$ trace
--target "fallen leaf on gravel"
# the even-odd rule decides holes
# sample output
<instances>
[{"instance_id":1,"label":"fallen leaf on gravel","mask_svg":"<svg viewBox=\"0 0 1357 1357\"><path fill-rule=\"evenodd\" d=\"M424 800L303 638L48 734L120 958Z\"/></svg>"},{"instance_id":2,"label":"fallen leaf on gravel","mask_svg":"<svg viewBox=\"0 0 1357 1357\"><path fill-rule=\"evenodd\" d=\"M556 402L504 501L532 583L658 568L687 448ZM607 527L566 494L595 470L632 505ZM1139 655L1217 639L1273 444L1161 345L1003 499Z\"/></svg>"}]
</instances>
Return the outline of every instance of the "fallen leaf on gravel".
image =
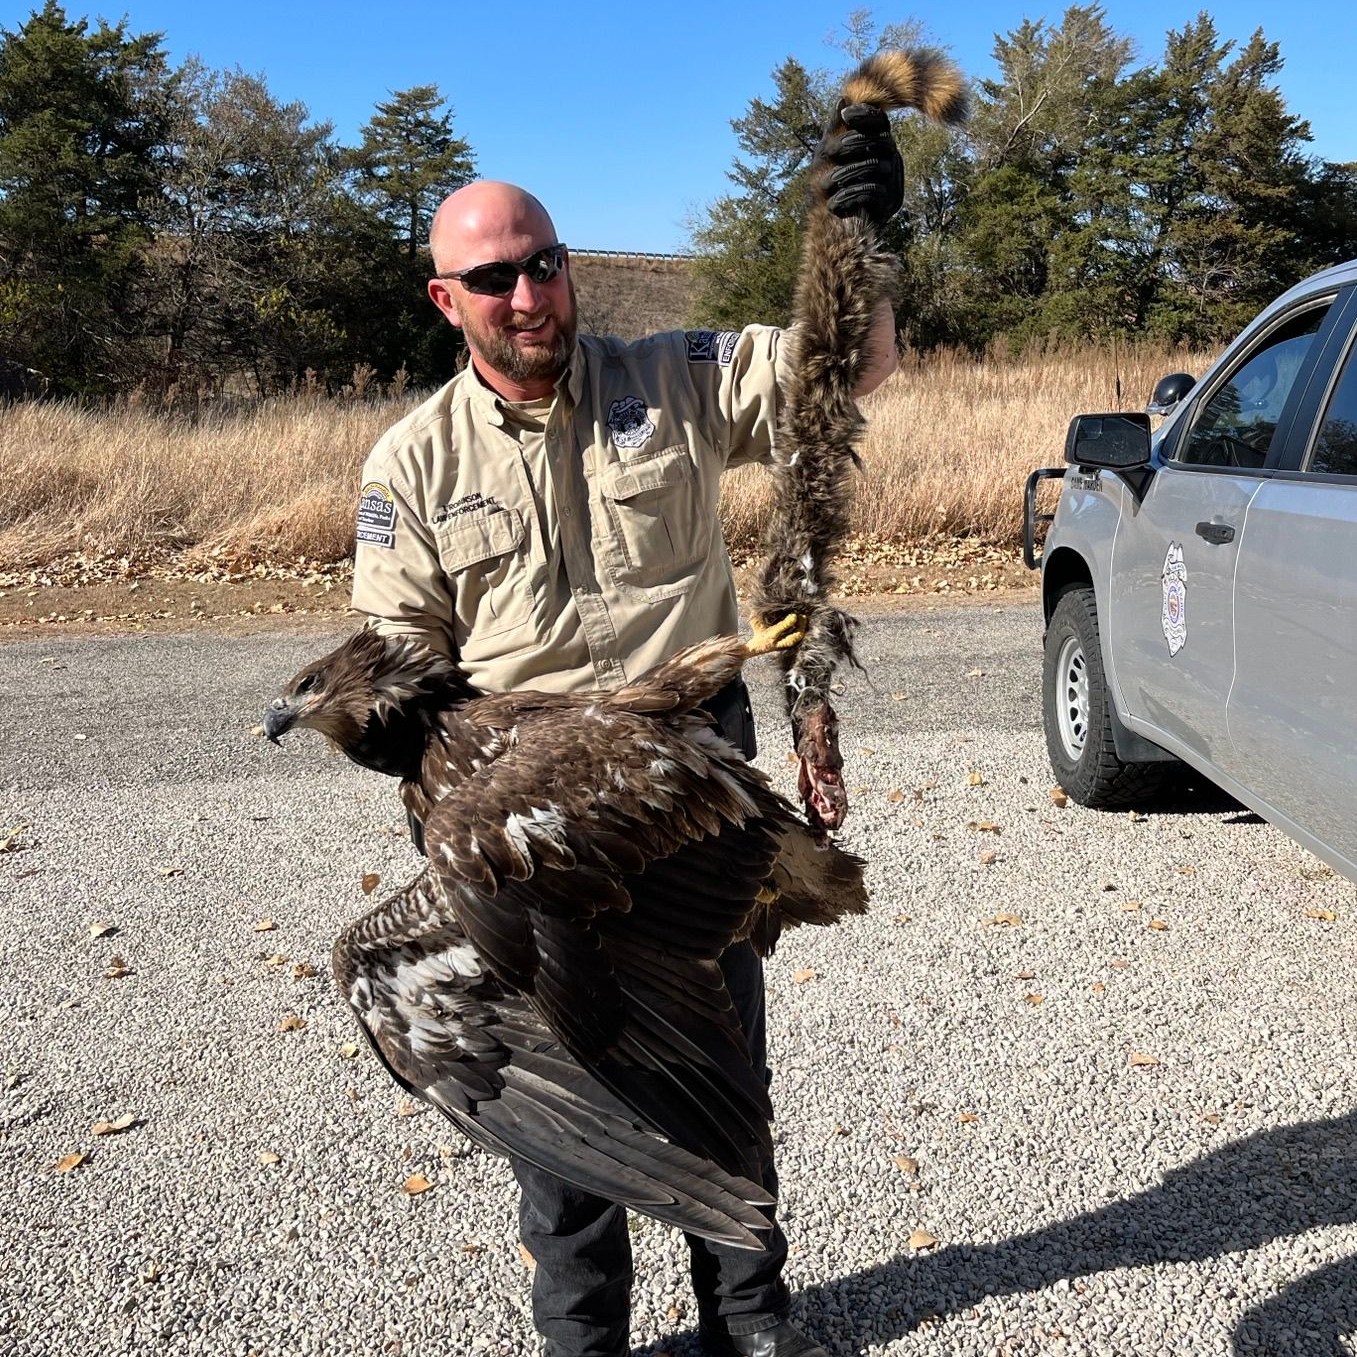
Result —
<instances>
[{"instance_id":1,"label":"fallen leaf on gravel","mask_svg":"<svg viewBox=\"0 0 1357 1357\"><path fill-rule=\"evenodd\" d=\"M1141 907L1141 902L1134 900L1123 901L1120 907L1125 912L1134 912L1139 911Z\"/></svg>"},{"instance_id":2,"label":"fallen leaf on gravel","mask_svg":"<svg viewBox=\"0 0 1357 1357\"><path fill-rule=\"evenodd\" d=\"M1338 916L1335 911L1325 908L1306 908L1303 912L1306 918L1329 922L1335 922Z\"/></svg>"},{"instance_id":3,"label":"fallen leaf on gravel","mask_svg":"<svg viewBox=\"0 0 1357 1357\"><path fill-rule=\"evenodd\" d=\"M262 1166L272 1166L278 1164L281 1160L281 1156L275 1152L269 1151L262 1151L257 1154L257 1162Z\"/></svg>"},{"instance_id":4,"label":"fallen leaf on gravel","mask_svg":"<svg viewBox=\"0 0 1357 1357\"><path fill-rule=\"evenodd\" d=\"M904 790L896 788L887 793L887 798L888 802L896 804L903 802L906 798Z\"/></svg>"},{"instance_id":5,"label":"fallen leaf on gravel","mask_svg":"<svg viewBox=\"0 0 1357 1357\"><path fill-rule=\"evenodd\" d=\"M416 1196L429 1190L434 1186L434 1182L421 1173L417 1173L407 1177L403 1184L403 1189L409 1196Z\"/></svg>"},{"instance_id":6,"label":"fallen leaf on gravel","mask_svg":"<svg viewBox=\"0 0 1357 1357\"><path fill-rule=\"evenodd\" d=\"M59 1159L54 1166L56 1172L62 1174L69 1172L84 1162L87 1156L83 1151L66 1155Z\"/></svg>"},{"instance_id":7,"label":"fallen leaf on gravel","mask_svg":"<svg viewBox=\"0 0 1357 1357\"><path fill-rule=\"evenodd\" d=\"M295 979L311 978L317 975L316 967L310 963L303 962L296 964L293 968L292 974Z\"/></svg>"},{"instance_id":8,"label":"fallen leaf on gravel","mask_svg":"<svg viewBox=\"0 0 1357 1357\"><path fill-rule=\"evenodd\" d=\"M30 827L26 823L13 826L0 837L0 853L16 851L22 846L20 841L25 831Z\"/></svg>"},{"instance_id":9,"label":"fallen leaf on gravel","mask_svg":"<svg viewBox=\"0 0 1357 1357\"><path fill-rule=\"evenodd\" d=\"M535 1268L536 1262L535 1258L529 1250L520 1242L518 1248L520 1259L525 1267L531 1269Z\"/></svg>"},{"instance_id":10,"label":"fallen leaf on gravel","mask_svg":"<svg viewBox=\"0 0 1357 1357\"><path fill-rule=\"evenodd\" d=\"M901 692L890 694L892 700L897 701L907 700L908 694L903 692Z\"/></svg>"},{"instance_id":11,"label":"fallen leaf on gravel","mask_svg":"<svg viewBox=\"0 0 1357 1357\"><path fill-rule=\"evenodd\" d=\"M260 919L254 924L253 928L255 932L267 932L276 930L276 922L271 918L266 917Z\"/></svg>"},{"instance_id":12,"label":"fallen leaf on gravel","mask_svg":"<svg viewBox=\"0 0 1357 1357\"><path fill-rule=\"evenodd\" d=\"M908 1238L908 1245L915 1250L923 1250L935 1247L938 1243L938 1239L925 1230L921 1229L915 1229Z\"/></svg>"},{"instance_id":13,"label":"fallen leaf on gravel","mask_svg":"<svg viewBox=\"0 0 1357 1357\"><path fill-rule=\"evenodd\" d=\"M117 932L117 925L97 920L89 925L89 936L93 939L109 936Z\"/></svg>"},{"instance_id":14,"label":"fallen leaf on gravel","mask_svg":"<svg viewBox=\"0 0 1357 1357\"><path fill-rule=\"evenodd\" d=\"M912 921L912 916L906 913L900 913L894 916L894 922L901 924L906 924Z\"/></svg>"},{"instance_id":15,"label":"fallen leaf on gravel","mask_svg":"<svg viewBox=\"0 0 1357 1357\"><path fill-rule=\"evenodd\" d=\"M94 1124L91 1133L96 1136L101 1136L120 1133L129 1129L137 1124L136 1114L131 1112L122 1114L112 1121L102 1120Z\"/></svg>"},{"instance_id":16,"label":"fallen leaf on gravel","mask_svg":"<svg viewBox=\"0 0 1357 1357\"><path fill-rule=\"evenodd\" d=\"M417 1114L421 1108L421 1104L412 1098L403 1096L397 1100L394 1110L397 1117L409 1117Z\"/></svg>"},{"instance_id":17,"label":"fallen leaf on gravel","mask_svg":"<svg viewBox=\"0 0 1357 1357\"><path fill-rule=\"evenodd\" d=\"M21 1076L19 1072L15 1070L11 1070L6 1073L3 1082L3 1087L5 1091L11 1090L17 1086L21 1080Z\"/></svg>"},{"instance_id":18,"label":"fallen leaf on gravel","mask_svg":"<svg viewBox=\"0 0 1357 1357\"><path fill-rule=\"evenodd\" d=\"M261 725L256 725L250 729L250 735L256 738L262 738L266 736L265 728Z\"/></svg>"},{"instance_id":19,"label":"fallen leaf on gravel","mask_svg":"<svg viewBox=\"0 0 1357 1357\"><path fill-rule=\"evenodd\" d=\"M1026 970L1015 974L1014 978L1020 980L1029 981L1035 978L1035 972L1030 970Z\"/></svg>"},{"instance_id":20,"label":"fallen leaf on gravel","mask_svg":"<svg viewBox=\"0 0 1357 1357\"><path fill-rule=\"evenodd\" d=\"M1020 916L1013 913L1001 913L984 921L987 926L1004 926L1011 927L1020 926L1023 922Z\"/></svg>"},{"instance_id":21,"label":"fallen leaf on gravel","mask_svg":"<svg viewBox=\"0 0 1357 1357\"><path fill-rule=\"evenodd\" d=\"M375 873L364 873L361 879L361 887L364 894L371 894L380 882L381 878L379 874Z\"/></svg>"},{"instance_id":22,"label":"fallen leaf on gravel","mask_svg":"<svg viewBox=\"0 0 1357 1357\"><path fill-rule=\"evenodd\" d=\"M288 1014L279 1022L278 1031L287 1032L304 1030L307 1025L306 1020L295 1014Z\"/></svg>"},{"instance_id":23,"label":"fallen leaf on gravel","mask_svg":"<svg viewBox=\"0 0 1357 1357\"><path fill-rule=\"evenodd\" d=\"M982 774L978 771L973 770L968 775L966 780L968 785L973 786L982 786L986 785L986 780Z\"/></svg>"},{"instance_id":24,"label":"fallen leaf on gravel","mask_svg":"<svg viewBox=\"0 0 1357 1357\"><path fill-rule=\"evenodd\" d=\"M263 964L272 967L279 967L288 963L290 958L283 954L275 953L268 956L263 959Z\"/></svg>"},{"instance_id":25,"label":"fallen leaf on gravel","mask_svg":"<svg viewBox=\"0 0 1357 1357\"><path fill-rule=\"evenodd\" d=\"M1147 928L1154 931L1169 931L1170 925L1164 920L1157 918L1152 918L1147 925Z\"/></svg>"},{"instance_id":26,"label":"fallen leaf on gravel","mask_svg":"<svg viewBox=\"0 0 1357 1357\"><path fill-rule=\"evenodd\" d=\"M1204 1113L1201 1119L1205 1122L1214 1125L1219 1125L1223 1120L1222 1114L1215 1112Z\"/></svg>"},{"instance_id":27,"label":"fallen leaf on gravel","mask_svg":"<svg viewBox=\"0 0 1357 1357\"><path fill-rule=\"evenodd\" d=\"M486 1246L478 1242L472 1241L464 1241L461 1247L461 1251L465 1256L476 1257L484 1253Z\"/></svg>"},{"instance_id":28,"label":"fallen leaf on gravel","mask_svg":"<svg viewBox=\"0 0 1357 1357\"><path fill-rule=\"evenodd\" d=\"M1106 984L1100 981L1092 983L1091 988L1094 993L1101 994L1106 991Z\"/></svg>"},{"instance_id":29,"label":"fallen leaf on gravel","mask_svg":"<svg viewBox=\"0 0 1357 1357\"><path fill-rule=\"evenodd\" d=\"M1141 1052L1131 1051L1128 1060L1129 1065L1136 1067L1150 1067L1157 1066L1162 1062L1156 1057Z\"/></svg>"},{"instance_id":30,"label":"fallen leaf on gravel","mask_svg":"<svg viewBox=\"0 0 1357 1357\"><path fill-rule=\"evenodd\" d=\"M984 676L985 671L977 668L967 672L967 677L975 678Z\"/></svg>"},{"instance_id":31,"label":"fallen leaf on gravel","mask_svg":"<svg viewBox=\"0 0 1357 1357\"><path fill-rule=\"evenodd\" d=\"M978 862L982 865L993 865L998 861L999 855L997 851L993 849L984 849L977 856Z\"/></svg>"},{"instance_id":32,"label":"fallen leaf on gravel","mask_svg":"<svg viewBox=\"0 0 1357 1357\"><path fill-rule=\"evenodd\" d=\"M793 974L792 979L794 983L804 983L817 977L817 972L813 968L805 967L796 970Z\"/></svg>"},{"instance_id":33,"label":"fallen leaf on gravel","mask_svg":"<svg viewBox=\"0 0 1357 1357\"><path fill-rule=\"evenodd\" d=\"M973 821L967 823L966 828L971 831L996 834L1001 834L1002 830L1000 826L993 822L987 821Z\"/></svg>"},{"instance_id":34,"label":"fallen leaf on gravel","mask_svg":"<svg viewBox=\"0 0 1357 1357\"><path fill-rule=\"evenodd\" d=\"M1055 786L1050 789L1049 794L1049 798L1053 805L1059 808L1063 808L1067 807L1069 800L1068 795L1063 788L1059 786Z\"/></svg>"},{"instance_id":35,"label":"fallen leaf on gravel","mask_svg":"<svg viewBox=\"0 0 1357 1357\"><path fill-rule=\"evenodd\" d=\"M1029 1005L1036 1006L1044 1002L1044 995L1040 993L1029 993L1024 996L1026 1001Z\"/></svg>"},{"instance_id":36,"label":"fallen leaf on gravel","mask_svg":"<svg viewBox=\"0 0 1357 1357\"><path fill-rule=\"evenodd\" d=\"M341 1057L347 1060L356 1058L360 1049L358 1044L351 1042L341 1043L338 1049Z\"/></svg>"},{"instance_id":37,"label":"fallen leaf on gravel","mask_svg":"<svg viewBox=\"0 0 1357 1357\"><path fill-rule=\"evenodd\" d=\"M149 1284L156 1282L161 1278L163 1270L159 1264L154 1262L148 1262L141 1272L140 1277L143 1282Z\"/></svg>"},{"instance_id":38,"label":"fallen leaf on gravel","mask_svg":"<svg viewBox=\"0 0 1357 1357\"><path fill-rule=\"evenodd\" d=\"M1182 864L1175 867L1175 871L1181 875L1190 876L1196 874L1196 870L1195 866L1188 864Z\"/></svg>"},{"instance_id":39,"label":"fallen leaf on gravel","mask_svg":"<svg viewBox=\"0 0 1357 1357\"><path fill-rule=\"evenodd\" d=\"M132 972L123 956L115 955L111 959L104 973L104 979L118 979L126 977Z\"/></svg>"},{"instance_id":40,"label":"fallen leaf on gravel","mask_svg":"<svg viewBox=\"0 0 1357 1357\"><path fill-rule=\"evenodd\" d=\"M1130 963L1125 958L1115 957L1109 961L1110 968L1121 970L1129 968Z\"/></svg>"},{"instance_id":41,"label":"fallen leaf on gravel","mask_svg":"<svg viewBox=\"0 0 1357 1357\"><path fill-rule=\"evenodd\" d=\"M162 867L158 870L162 878L167 878L179 876L183 874L183 869L176 865L167 865Z\"/></svg>"},{"instance_id":42,"label":"fallen leaf on gravel","mask_svg":"<svg viewBox=\"0 0 1357 1357\"><path fill-rule=\"evenodd\" d=\"M962 1112L957 1114L957 1123L973 1123L979 1120L978 1114L971 1112Z\"/></svg>"},{"instance_id":43,"label":"fallen leaf on gravel","mask_svg":"<svg viewBox=\"0 0 1357 1357\"><path fill-rule=\"evenodd\" d=\"M904 1155L894 1155L891 1162L904 1173L912 1175L917 1174L919 1166L917 1159Z\"/></svg>"}]
</instances>

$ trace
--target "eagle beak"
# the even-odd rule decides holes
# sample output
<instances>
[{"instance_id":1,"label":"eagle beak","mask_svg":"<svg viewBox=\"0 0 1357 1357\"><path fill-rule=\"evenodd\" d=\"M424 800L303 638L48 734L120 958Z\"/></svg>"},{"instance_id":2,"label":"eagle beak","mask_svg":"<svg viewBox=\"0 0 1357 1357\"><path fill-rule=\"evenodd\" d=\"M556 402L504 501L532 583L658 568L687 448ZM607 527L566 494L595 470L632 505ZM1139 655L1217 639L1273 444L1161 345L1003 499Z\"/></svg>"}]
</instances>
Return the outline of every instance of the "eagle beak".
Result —
<instances>
[{"instance_id":1,"label":"eagle beak","mask_svg":"<svg viewBox=\"0 0 1357 1357\"><path fill-rule=\"evenodd\" d=\"M264 712L263 729L266 738L274 744L279 744L279 737L290 729L296 721L300 713L298 707L289 699L281 696L275 698Z\"/></svg>"}]
</instances>

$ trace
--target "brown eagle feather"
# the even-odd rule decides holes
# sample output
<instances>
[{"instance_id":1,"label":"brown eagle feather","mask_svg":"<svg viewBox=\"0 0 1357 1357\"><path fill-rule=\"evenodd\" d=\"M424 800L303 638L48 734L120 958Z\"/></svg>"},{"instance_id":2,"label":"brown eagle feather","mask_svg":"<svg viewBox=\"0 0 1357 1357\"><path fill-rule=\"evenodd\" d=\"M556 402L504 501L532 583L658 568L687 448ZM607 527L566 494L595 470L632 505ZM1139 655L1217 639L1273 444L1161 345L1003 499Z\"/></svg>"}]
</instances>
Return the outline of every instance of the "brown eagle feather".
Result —
<instances>
[{"instance_id":1,"label":"brown eagle feather","mask_svg":"<svg viewBox=\"0 0 1357 1357\"><path fill-rule=\"evenodd\" d=\"M784 925L830 922L866 907L861 860L838 850L820 854L797 812L712 727L698 706L734 678L749 652L736 637L691 646L621 690L579 694L476 694L449 663L416 643L366 630L300 672L265 711L265 731L274 739L295 725L316 728L358 762L401 777L403 799L424 821L429 864L416 880L345 930L334 947L335 975L361 1026L395 1077L487 1148L525 1158L580 1186L703 1236L756 1248L771 1200L753 1181L770 1148L768 1092L756 1074L717 960L732 943L747 938L766 953Z\"/></svg>"}]
</instances>

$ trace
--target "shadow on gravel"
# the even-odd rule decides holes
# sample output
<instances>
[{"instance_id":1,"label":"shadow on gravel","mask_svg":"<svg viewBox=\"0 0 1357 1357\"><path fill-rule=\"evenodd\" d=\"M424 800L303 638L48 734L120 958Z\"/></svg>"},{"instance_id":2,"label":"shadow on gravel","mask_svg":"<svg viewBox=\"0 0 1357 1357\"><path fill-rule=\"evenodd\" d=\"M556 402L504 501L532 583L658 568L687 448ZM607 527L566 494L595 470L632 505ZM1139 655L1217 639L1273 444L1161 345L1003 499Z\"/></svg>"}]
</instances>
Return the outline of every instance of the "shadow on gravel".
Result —
<instances>
[{"instance_id":1,"label":"shadow on gravel","mask_svg":"<svg viewBox=\"0 0 1357 1357\"><path fill-rule=\"evenodd\" d=\"M901 1254L883 1264L808 1289L799 1295L797 1309L808 1331L838 1357L899 1338L933 1317L970 1310L989 1296L1039 1291L1059 1282L1113 1269L1202 1260L1247 1250L1318 1227L1357 1221L1357 1112L1338 1119L1294 1124L1236 1141L1168 1175L1158 1187L1064 1221L990 1245L956 1245L925 1254ZM1246 1310L1233 1333L1232 1353L1242 1357L1345 1357L1339 1337L1357 1333L1357 1258L1326 1265ZM1264 1294L1270 1289L1263 1278L1241 1272L1235 1292ZM651 1356L700 1352L695 1340L645 1350ZM1241 1264L1224 1261L1224 1273Z\"/></svg>"}]
</instances>

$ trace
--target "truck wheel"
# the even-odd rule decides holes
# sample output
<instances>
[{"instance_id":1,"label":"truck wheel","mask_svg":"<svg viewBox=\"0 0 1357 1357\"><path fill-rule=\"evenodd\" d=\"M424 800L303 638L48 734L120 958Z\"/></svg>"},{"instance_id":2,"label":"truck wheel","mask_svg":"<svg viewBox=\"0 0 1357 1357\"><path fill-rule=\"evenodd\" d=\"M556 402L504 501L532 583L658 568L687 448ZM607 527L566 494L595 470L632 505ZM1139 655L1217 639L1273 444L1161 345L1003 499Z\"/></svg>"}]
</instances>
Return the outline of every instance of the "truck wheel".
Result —
<instances>
[{"instance_id":1,"label":"truck wheel","mask_svg":"<svg viewBox=\"0 0 1357 1357\"><path fill-rule=\"evenodd\" d=\"M1099 639L1099 627L1094 592L1090 587L1075 587L1064 592L1056 604L1046 634L1043 673L1043 717L1048 754L1058 782L1076 802L1095 809L1116 808L1144 801L1163 782L1165 763L1126 763L1117 757Z\"/></svg>"}]
</instances>

